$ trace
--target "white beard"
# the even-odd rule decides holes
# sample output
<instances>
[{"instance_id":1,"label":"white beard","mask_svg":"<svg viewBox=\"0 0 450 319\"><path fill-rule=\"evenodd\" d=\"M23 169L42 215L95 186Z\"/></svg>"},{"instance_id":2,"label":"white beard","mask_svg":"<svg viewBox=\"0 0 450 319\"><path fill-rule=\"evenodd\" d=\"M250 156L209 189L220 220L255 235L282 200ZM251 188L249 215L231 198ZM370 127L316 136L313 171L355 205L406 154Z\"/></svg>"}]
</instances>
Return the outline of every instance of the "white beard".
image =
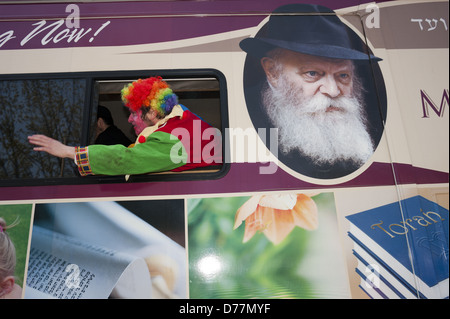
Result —
<instances>
[{"instance_id":1,"label":"white beard","mask_svg":"<svg viewBox=\"0 0 450 319\"><path fill-rule=\"evenodd\" d=\"M366 128L362 105L356 96L332 98L319 94L310 98L304 98L301 89L293 87L281 76L277 90L269 86L263 93L263 105L273 126L278 128L280 149L283 153L287 154L296 150L310 158L317 164L333 164L340 161L351 161L358 165L365 163L372 154L374 150L373 144ZM340 109L327 112L325 111L331 106Z\"/></svg>"}]
</instances>

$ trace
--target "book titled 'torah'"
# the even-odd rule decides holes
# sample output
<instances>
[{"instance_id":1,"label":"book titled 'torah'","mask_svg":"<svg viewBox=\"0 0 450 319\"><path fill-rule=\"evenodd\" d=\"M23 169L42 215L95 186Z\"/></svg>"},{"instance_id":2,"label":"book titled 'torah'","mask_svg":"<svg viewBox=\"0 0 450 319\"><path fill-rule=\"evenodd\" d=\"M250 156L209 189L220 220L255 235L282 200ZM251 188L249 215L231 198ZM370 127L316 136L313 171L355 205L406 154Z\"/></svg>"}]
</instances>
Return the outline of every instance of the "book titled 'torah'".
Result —
<instances>
[{"instance_id":1,"label":"book titled 'torah'","mask_svg":"<svg viewBox=\"0 0 450 319\"><path fill-rule=\"evenodd\" d=\"M421 196L416 196L348 216L346 217L350 223L349 237L354 241L353 253L359 262L356 271L361 277L360 287L371 297L388 299L403 298L437 299L448 298L449 294L449 244L448 224L449 213L447 209Z\"/></svg>"}]
</instances>

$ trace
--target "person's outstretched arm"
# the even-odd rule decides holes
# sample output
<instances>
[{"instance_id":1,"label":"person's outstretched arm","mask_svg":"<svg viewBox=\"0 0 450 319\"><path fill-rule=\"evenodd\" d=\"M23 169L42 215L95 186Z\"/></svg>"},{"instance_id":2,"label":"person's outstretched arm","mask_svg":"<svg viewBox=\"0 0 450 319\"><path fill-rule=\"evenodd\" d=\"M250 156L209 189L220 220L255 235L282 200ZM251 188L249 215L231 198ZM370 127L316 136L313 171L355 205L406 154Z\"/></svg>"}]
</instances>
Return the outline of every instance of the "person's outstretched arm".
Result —
<instances>
[{"instance_id":1,"label":"person's outstretched arm","mask_svg":"<svg viewBox=\"0 0 450 319\"><path fill-rule=\"evenodd\" d=\"M69 158L73 159L75 156L75 147L66 145L52 138L40 134L36 134L28 137L30 143L37 146L32 149L35 151L43 151L55 156L62 158Z\"/></svg>"}]
</instances>

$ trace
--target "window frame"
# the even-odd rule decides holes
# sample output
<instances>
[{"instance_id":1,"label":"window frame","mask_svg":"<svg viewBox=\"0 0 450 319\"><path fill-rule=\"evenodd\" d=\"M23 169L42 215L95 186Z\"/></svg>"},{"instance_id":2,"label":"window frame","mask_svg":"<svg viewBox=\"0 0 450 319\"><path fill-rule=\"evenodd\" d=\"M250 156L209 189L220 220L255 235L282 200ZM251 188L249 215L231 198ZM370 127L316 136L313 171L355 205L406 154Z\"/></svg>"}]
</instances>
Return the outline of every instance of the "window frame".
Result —
<instances>
[{"instance_id":1,"label":"window frame","mask_svg":"<svg viewBox=\"0 0 450 319\"><path fill-rule=\"evenodd\" d=\"M224 177L229 170L231 164L226 161L226 155L229 147L226 143L225 132L229 126L228 113L228 98L227 83L224 74L216 69L181 69L159 70L144 70L96 71L83 72L15 74L0 74L0 81L29 80L86 79L85 95L82 116L80 145L88 145L92 129L92 119L98 98L94 88L95 83L101 81L115 80L132 81L138 78L145 78L155 76L161 76L164 80L211 78L217 79L219 86L220 120L221 126L220 130L222 138L222 162L219 169L190 170L179 172L164 172L133 175L126 181L123 175L99 175L64 177L38 178L6 179L0 179L0 187L56 185L97 184L113 183L154 182L169 181L212 180Z\"/></svg>"}]
</instances>

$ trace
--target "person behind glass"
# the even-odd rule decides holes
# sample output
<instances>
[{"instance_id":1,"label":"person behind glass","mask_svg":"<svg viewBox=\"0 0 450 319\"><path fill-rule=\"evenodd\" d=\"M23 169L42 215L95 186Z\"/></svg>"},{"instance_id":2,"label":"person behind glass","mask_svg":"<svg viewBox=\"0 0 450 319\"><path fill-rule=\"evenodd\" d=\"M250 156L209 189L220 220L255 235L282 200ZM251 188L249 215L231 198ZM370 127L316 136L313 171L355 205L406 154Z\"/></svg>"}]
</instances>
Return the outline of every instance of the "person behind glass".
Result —
<instances>
[{"instance_id":1,"label":"person behind glass","mask_svg":"<svg viewBox=\"0 0 450 319\"><path fill-rule=\"evenodd\" d=\"M15 222L8 226L3 218L0 217L0 299L17 299L22 297L22 289L15 281L14 273L16 264L16 252L15 247L9 236L5 230L9 229L13 227L18 223Z\"/></svg>"},{"instance_id":2,"label":"person behind glass","mask_svg":"<svg viewBox=\"0 0 450 319\"><path fill-rule=\"evenodd\" d=\"M94 144L113 145L117 144L121 144L127 147L132 143L130 139L116 126L114 125L114 121L112 117L111 113L109 109L99 104L97 112L97 122L96 133L97 135Z\"/></svg>"},{"instance_id":3,"label":"person behind glass","mask_svg":"<svg viewBox=\"0 0 450 319\"><path fill-rule=\"evenodd\" d=\"M122 145L111 145L69 146L47 136L38 134L27 137L29 142L37 146L32 149L36 151L43 151L58 157L75 159L79 172L82 176L91 175L127 175L166 171L182 171L195 168L221 164L221 140L217 138L217 130L191 112L184 106L178 103L178 97L161 77L152 77L145 79L139 79L124 87L121 93L124 104L130 111L129 121L133 126L137 136L135 144L128 148Z\"/></svg>"}]
</instances>

